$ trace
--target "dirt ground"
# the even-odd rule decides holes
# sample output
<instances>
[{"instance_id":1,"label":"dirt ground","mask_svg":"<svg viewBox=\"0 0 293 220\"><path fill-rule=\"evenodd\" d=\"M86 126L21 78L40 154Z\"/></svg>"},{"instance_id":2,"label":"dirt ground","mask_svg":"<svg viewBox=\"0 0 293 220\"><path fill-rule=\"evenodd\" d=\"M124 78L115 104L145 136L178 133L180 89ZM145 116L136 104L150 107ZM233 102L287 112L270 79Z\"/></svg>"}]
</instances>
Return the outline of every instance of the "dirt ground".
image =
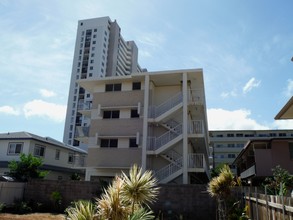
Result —
<instances>
[{"instance_id":1,"label":"dirt ground","mask_svg":"<svg viewBox=\"0 0 293 220\"><path fill-rule=\"evenodd\" d=\"M2 213L1 215L0 213L0 220L35 220L64 220L66 219L64 215L59 214L59 215L50 214L46 213L37 213L33 214L19 215Z\"/></svg>"}]
</instances>

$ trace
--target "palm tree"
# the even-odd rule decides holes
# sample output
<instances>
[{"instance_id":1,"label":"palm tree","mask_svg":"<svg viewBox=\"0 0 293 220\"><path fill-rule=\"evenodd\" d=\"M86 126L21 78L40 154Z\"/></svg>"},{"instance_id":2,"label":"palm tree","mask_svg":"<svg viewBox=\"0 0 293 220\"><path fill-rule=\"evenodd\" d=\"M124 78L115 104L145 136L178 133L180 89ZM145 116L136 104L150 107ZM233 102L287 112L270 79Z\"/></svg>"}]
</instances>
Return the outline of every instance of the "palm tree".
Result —
<instances>
[{"instance_id":1,"label":"palm tree","mask_svg":"<svg viewBox=\"0 0 293 220\"><path fill-rule=\"evenodd\" d=\"M139 168L135 163L131 168L129 172L129 178L123 171L122 173L124 184L121 193L125 198L131 202L131 214L132 216L135 210L135 205L136 205L141 208L143 204L144 205L148 205L150 203L154 202L157 196L159 191L159 187L156 187L157 183L157 181L153 176L151 171L146 171L143 173L141 168Z\"/></svg>"}]
</instances>

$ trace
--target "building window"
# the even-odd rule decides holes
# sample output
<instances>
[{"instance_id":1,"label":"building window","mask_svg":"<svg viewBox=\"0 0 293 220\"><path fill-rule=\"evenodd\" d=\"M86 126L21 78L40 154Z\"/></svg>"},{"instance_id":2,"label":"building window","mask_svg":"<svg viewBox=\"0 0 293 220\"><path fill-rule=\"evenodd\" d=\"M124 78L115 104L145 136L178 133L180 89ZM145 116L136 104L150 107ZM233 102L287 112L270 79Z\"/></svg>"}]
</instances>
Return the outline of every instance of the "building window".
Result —
<instances>
[{"instance_id":1,"label":"building window","mask_svg":"<svg viewBox=\"0 0 293 220\"><path fill-rule=\"evenodd\" d=\"M235 158L237 156L234 154L228 154L228 158Z\"/></svg>"},{"instance_id":2,"label":"building window","mask_svg":"<svg viewBox=\"0 0 293 220\"><path fill-rule=\"evenodd\" d=\"M45 153L45 147L40 145L35 145L34 152L34 156L39 157L44 157Z\"/></svg>"},{"instance_id":3,"label":"building window","mask_svg":"<svg viewBox=\"0 0 293 220\"><path fill-rule=\"evenodd\" d=\"M131 109L131 118L139 118L139 115L137 109Z\"/></svg>"},{"instance_id":4,"label":"building window","mask_svg":"<svg viewBox=\"0 0 293 220\"><path fill-rule=\"evenodd\" d=\"M73 153L69 153L68 156L68 163L71 163L71 165L74 161L74 154Z\"/></svg>"},{"instance_id":5,"label":"building window","mask_svg":"<svg viewBox=\"0 0 293 220\"><path fill-rule=\"evenodd\" d=\"M90 63L94 63L94 60L90 60Z\"/></svg>"},{"instance_id":6,"label":"building window","mask_svg":"<svg viewBox=\"0 0 293 220\"><path fill-rule=\"evenodd\" d=\"M83 23L82 21L80 25L81 25L82 27Z\"/></svg>"},{"instance_id":7,"label":"building window","mask_svg":"<svg viewBox=\"0 0 293 220\"><path fill-rule=\"evenodd\" d=\"M289 151L290 159L293 160L293 142L290 142L288 143L289 147Z\"/></svg>"},{"instance_id":8,"label":"building window","mask_svg":"<svg viewBox=\"0 0 293 220\"><path fill-rule=\"evenodd\" d=\"M55 159L58 160L60 159L60 150L57 149L55 152Z\"/></svg>"},{"instance_id":9,"label":"building window","mask_svg":"<svg viewBox=\"0 0 293 220\"><path fill-rule=\"evenodd\" d=\"M105 90L106 92L111 91L121 91L121 83L117 83L119 84L106 84L105 86Z\"/></svg>"},{"instance_id":10,"label":"building window","mask_svg":"<svg viewBox=\"0 0 293 220\"><path fill-rule=\"evenodd\" d=\"M228 132L227 137L234 137L234 134L230 133L229 134Z\"/></svg>"},{"instance_id":11,"label":"building window","mask_svg":"<svg viewBox=\"0 0 293 220\"><path fill-rule=\"evenodd\" d=\"M235 137L243 137L243 134L239 133L235 135L237 136Z\"/></svg>"},{"instance_id":12,"label":"building window","mask_svg":"<svg viewBox=\"0 0 293 220\"><path fill-rule=\"evenodd\" d=\"M118 139L101 139L100 146L101 147L106 148L110 148L108 147L113 148L117 148L118 146Z\"/></svg>"},{"instance_id":13,"label":"building window","mask_svg":"<svg viewBox=\"0 0 293 220\"><path fill-rule=\"evenodd\" d=\"M96 38L96 34L95 35L94 33L93 38Z\"/></svg>"},{"instance_id":14,"label":"building window","mask_svg":"<svg viewBox=\"0 0 293 220\"><path fill-rule=\"evenodd\" d=\"M21 153L22 151L22 149L23 143L9 143L8 154L9 155L17 155Z\"/></svg>"},{"instance_id":15,"label":"building window","mask_svg":"<svg viewBox=\"0 0 293 220\"><path fill-rule=\"evenodd\" d=\"M97 32L97 29L94 29L94 32Z\"/></svg>"},{"instance_id":16,"label":"building window","mask_svg":"<svg viewBox=\"0 0 293 220\"><path fill-rule=\"evenodd\" d=\"M96 44L96 41L93 41L93 44Z\"/></svg>"},{"instance_id":17,"label":"building window","mask_svg":"<svg viewBox=\"0 0 293 220\"><path fill-rule=\"evenodd\" d=\"M93 70L93 66L90 66L90 70Z\"/></svg>"},{"instance_id":18,"label":"building window","mask_svg":"<svg viewBox=\"0 0 293 220\"><path fill-rule=\"evenodd\" d=\"M229 149L230 148L234 148L235 147L234 144L228 144Z\"/></svg>"},{"instance_id":19,"label":"building window","mask_svg":"<svg viewBox=\"0 0 293 220\"><path fill-rule=\"evenodd\" d=\"M279 133L279 137L286 137L286 133Z\"/></svg>"},{"instance_id":20,"label":"building window","mask_svg":"<svg viewBox=\"0 0 293 220\"><path fill-rule=\"evenodd\" d=\"M138 147L138 144L136 142L136 138L130 138L129 141L129 147L131 148Z\"/></svg>"},{"instance_id":21,"label":"building window","mask_svg":"<svg viewBox=\"0 0 293 220\"><path fill-rule=\"evenodd\" d=\"M111 110L113 111L109 110L110 111L106 110L108 111L103 111L103 118L106 119L115 118L119 118L120 114L120 111L118 110Z\"/></svg>"},{"instance_id":22,"label":"building window","mask_svg":"<svg viewBox=\"0 0 293 220\"><path fill-rule=\"evenodd\" d=\"M133 82L132 85L132 90L140 90L141 88L141 82Z\"/></svg>"}]
</instances>

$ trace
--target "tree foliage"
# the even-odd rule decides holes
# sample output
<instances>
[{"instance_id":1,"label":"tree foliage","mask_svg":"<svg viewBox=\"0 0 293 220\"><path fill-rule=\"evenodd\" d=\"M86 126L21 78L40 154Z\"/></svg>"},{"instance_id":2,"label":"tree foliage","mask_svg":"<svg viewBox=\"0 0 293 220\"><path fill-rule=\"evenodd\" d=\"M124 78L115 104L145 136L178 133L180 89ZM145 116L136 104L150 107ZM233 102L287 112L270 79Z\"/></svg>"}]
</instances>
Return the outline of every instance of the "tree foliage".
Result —
<instances>
[{"instance_id":1,"label":"tree foliage","mask_svg":"<svg viewBox=\"0 0 293 220\"><path fill-rule=\"evenodd\" d=\"M26 155L22 153L21 155L20 153L20 161L16 161L14 160L10 162L8 166L10 170L10 175L18 180L23 181L27 181L31 179L38 178L44 178L47 174L49 172L40 170L41 165L42 167L43 162L41 158L34 157L34 156L30 154Z\"/></svg>"},{"instance_id":2,"label":"tree foliage","mask_svg":"<svg viewBox=\"0 0 293 220\"><path fill-rule=\"evenodd\" d=\"M222 220L230 219L234 219L234 217L238 218L239 214L239 209L240 211L240 216L242 212L242 211L241 207L238 207L239 202L232 201L235 199L231 199L231 192L232 188L236 186L241 184L241 181L239 179L235 178L228 165L223 165L219 172L218 176L216 176L209 182L207 190L212 197L216 197L218 201L218 209L219 219Z\"/></svg>"},{"instance_id":3,"label":"tree foliage","mask_svg":"<svg viewBox=\"0 0 293 220\"><path fill-rule=\"evenodd\" d=\"M271 177L267 177L265 180L265 186L267 186L268 191L270 194L279 195L286 195L287 193L287 187L292 185L293 183L293 178L288 171L284 169L279 165L274 168L272 168L273 176Z\"/></svg>"}]
</instances>

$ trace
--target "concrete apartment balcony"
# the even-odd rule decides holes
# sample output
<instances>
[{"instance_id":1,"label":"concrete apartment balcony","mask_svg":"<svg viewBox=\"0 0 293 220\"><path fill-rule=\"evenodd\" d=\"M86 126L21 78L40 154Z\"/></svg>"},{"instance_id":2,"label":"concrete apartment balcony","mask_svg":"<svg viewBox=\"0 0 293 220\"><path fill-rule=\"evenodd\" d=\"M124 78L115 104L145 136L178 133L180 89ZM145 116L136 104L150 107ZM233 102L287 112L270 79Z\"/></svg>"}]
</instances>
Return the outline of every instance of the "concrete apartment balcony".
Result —
<instances>
[{"instance_id":1,"label":"concrete apartment balcony","mask_svg":"<svg viewBox=\"0 0 293 220\"><path fill-rule=\"evenodd\" d=\"M204 98L204 94L203 90L196 89L192 90L190 90L192 89L188 90L188 99L189 105L203 105L205 103Z\"/></svg>"},{"instance_id":2,"label":"concrete apartment balcony","mask_svg":"<svg viewBox=\"0 0 293 220\"><path fill-rule=\"evenodd\" d=\"M86 102L83 101L85 100L80 100L78 103L78 104L77 108L80 113L85 116L90 118L91 116L92 103L88 101Z\"/></svg>"},{"instance_id":3,"label":"concrete apartment balcony","mask_svg":"<svg viewBox=\"0 0 293 220\"><path fill-rule=\"evenodd\" d=\"M188 134L191 135L201 135L201 136L205 134L204 124L203 120L192 120L188 122Z\"/></svg>"},{"instance_id":4,"label":"concrete apartment balcony","mask_svg":"<svg viewBox=\"0 0 293 220\"><path fill-rule=\"evenodd\" d=\"M89 128L91 127L87 126L77 126L75 130L75 139L80 141L84 143L88 143L89 133Z\"/></svg>"}]
</instances>

